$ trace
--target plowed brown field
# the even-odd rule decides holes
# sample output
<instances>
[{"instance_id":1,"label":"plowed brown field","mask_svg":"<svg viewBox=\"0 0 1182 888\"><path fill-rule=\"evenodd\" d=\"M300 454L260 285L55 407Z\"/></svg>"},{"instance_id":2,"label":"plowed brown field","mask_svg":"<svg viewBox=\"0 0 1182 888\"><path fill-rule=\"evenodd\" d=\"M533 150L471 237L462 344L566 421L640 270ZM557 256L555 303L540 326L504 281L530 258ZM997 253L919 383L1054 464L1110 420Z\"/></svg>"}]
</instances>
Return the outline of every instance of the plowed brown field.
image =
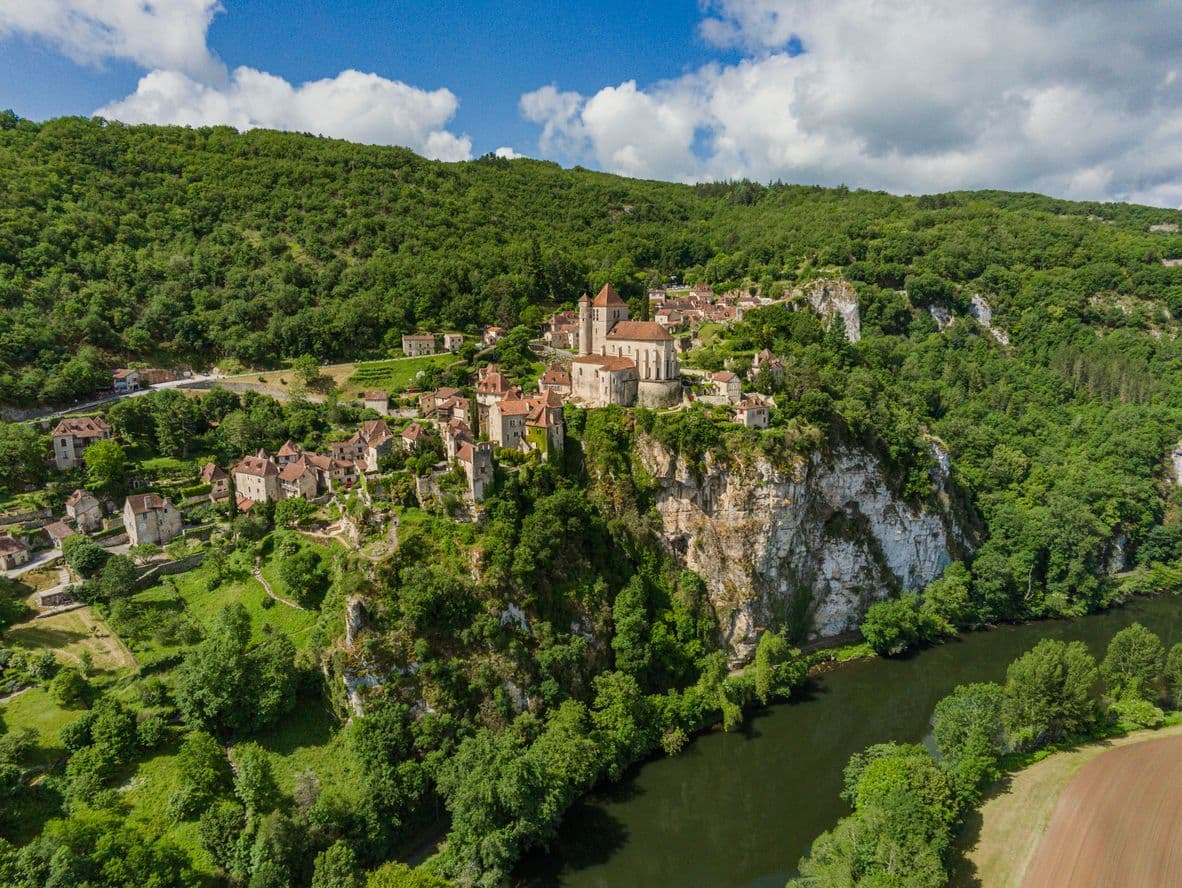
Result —
<instances>
[{"instance_id":1,"label":"plowed brown field","mask_svg":"<svg viewBox=\"0 0 1182 888\"><path fill-rule=\"evenodd\" d=\"M1182 737L1172 736L1108 750L1083 766L1063 791L1023 882L1024 888L1109 888L1157 888L1182 884L1182 752Z\"/></svg>"}]
</instances>

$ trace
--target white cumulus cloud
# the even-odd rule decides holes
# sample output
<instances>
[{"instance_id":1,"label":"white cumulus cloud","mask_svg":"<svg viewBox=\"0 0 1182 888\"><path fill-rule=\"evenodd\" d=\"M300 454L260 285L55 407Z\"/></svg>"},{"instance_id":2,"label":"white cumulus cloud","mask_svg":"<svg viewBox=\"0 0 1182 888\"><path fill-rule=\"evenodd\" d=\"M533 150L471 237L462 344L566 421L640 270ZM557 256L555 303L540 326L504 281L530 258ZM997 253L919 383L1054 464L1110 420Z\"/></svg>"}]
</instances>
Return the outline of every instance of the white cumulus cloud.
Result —
<instances>
[{"instance_id":1,"label":"white cumulus cloud","mask_svg":"<svg viewBox=\"0 0 1182 888\"><path fill-rule=\"evenodd\" d=\"M16 34L43 39L77 62L84 64L96 64L108 59L128 60L146 68L160 68L181 71L200 78L216 81L225 77L225 67L207 47L206 34L213 17L222 8L219 0L0 0L0 35Z\"/></svg>"},{"instance_id":2,"label":"white cumulus cloud","mask_svg":"<svg viewBox=\"0 0 1182 888\"><path fill-rule=\"evenodd\" d=\"M500 146L493 152L495 157L511 160L523 158L525 156L509 146Z\"/></svg>"},{"instance_id":3,"label":"white cumulus cloud","mask_svg":"<svg viewBox=\"0 0 1182 888\"><path fill-rule=\"evenodd\" d=\"M370 73L347 70L334 77L294 86L285 79L247 67L235 68L225 85L208 85L175 71L156 70L142 77L134 94L97 110L96 115L129 123L158 123L196 126L226 124L245 130L257 127L316 133L365 143L403 145L432 158L453 161L471 158L471 139L453 134L445 128L458 106L458 100L447 88L428 91Z\"/></svg>"},{"instance_id":4,"label":"white cumulus cloud","mask_svg":"<svg viewBox=\"0 0 1182 888\"><path fill-rule=\"evenodd\" d=\"M206 36L213 17L224 9L220 0L0 0L0 37L19 35L44 40L80 64L98 64L109 59L129 60L147 71L132 94L98 109L94 114L123 122L198 125L228 124L243 129L259 127L309 132L366 143L403 145L432 158L453 161L471 158L471 140L446 128L459 106L456 96L447 89L425 90L371 73L345 69L337 76L296 85L274 75L245 66L230 72L208 45Z\"/></svg>"},{"instance_id":5,"label":"white cumulus cloud","mask_svg":"<svg viewBox=\"0 0 1182 888\"><path fill-rule=\"evenodd\" d=\"M709 44L741 50L743 58L732 64L711 64L675 79L644 86L628 81L585 96L550 85L521 97L522 115L541 126L540 150L628 175L687 180L741 177L853 185L911 192L980 187L1032 189L1070 197L1130 199L1177 206L1182 180L1182 0L1128 0L1120 5L1088 0L1068 4L1049 0L996 0L979 4L930 0L710 0L698 32Z\"/></svg>"}]
</instances>

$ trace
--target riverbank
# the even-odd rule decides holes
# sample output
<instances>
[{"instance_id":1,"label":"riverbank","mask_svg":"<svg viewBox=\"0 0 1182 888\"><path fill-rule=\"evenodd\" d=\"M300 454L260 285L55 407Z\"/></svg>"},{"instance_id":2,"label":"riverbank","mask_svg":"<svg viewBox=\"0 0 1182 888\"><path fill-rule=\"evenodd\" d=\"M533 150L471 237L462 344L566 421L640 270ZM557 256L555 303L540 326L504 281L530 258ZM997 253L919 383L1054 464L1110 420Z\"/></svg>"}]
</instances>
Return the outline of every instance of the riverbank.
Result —
<instances>
[{"instance_id":1,"label":"riverbank","mask_svg":"<svg viewBox=\"0 0 1182 888\"><path fill-rule=\"evenodd\" d=\"M1158 634L1168 646L1182 640L1182 602L1172 597L1134 598L1124 606L1087 617L1000 625L985 631L969 632L898 658L856 656L836 669L836 663L814 665L809 684L789 703L754 709L736 731L704 730L676 757L658 756L631 770L619 784L598 787L569 811L550 850L529 855L516 875L523 884L577 886L718 884L781 888L812 841L850 811L841 799L842 771L851 755L879 742L919 743L928 734L934 705L961 683L1004 681L1007 665L1044 638L1085 642L1095 655L1101 655L1114 633L1137 621ZM825 651L821 656L855 654L839 646Z\"/></svg>"},{"instance_id":2,"label":"riverbank","mask_svg":"<svg viewBox=\"0 0 1182 888\"><path fill-rule=\"evenodd\" d=\"M1150 740L1182 736L1182 715L1175 714L1167 726L1087 742L1073 748L1052 753L1021 770L1006 775L978 808L957 845L962 853L951 884L958 887L1020 888L1050 823L1062 793L1086 764L1114 749Z\"/></svg>"}]
</instances>

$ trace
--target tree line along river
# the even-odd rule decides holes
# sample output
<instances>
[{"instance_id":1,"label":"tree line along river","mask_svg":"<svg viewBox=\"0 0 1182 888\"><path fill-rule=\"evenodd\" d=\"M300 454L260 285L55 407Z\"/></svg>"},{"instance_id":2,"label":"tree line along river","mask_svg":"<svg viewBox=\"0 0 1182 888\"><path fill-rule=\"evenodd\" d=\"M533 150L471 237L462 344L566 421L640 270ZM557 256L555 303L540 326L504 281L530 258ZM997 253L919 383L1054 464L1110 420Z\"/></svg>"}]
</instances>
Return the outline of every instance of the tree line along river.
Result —
<instances>
[{"instance_id":1,"label":"tree line along river","mask_svg":"<svg viewBox=\"0 0 1182 888\"><path fill-rule=\"evenodd\" d=\"M832 827L849 810L840 797L842 770L851 755L878 741L918 742L927 736L935 703L961 683L1004 680L1006 665L1044 638L1084 641L1099 659L1114 633L1136 621L1157 633L1168 647L1182 640L1182 600L1165 597L1139 600L1110 612L1072 620L1036 622L969 634L902 659L871 659L846 663L815 679L799 700L751 715L741 730L728 734L717 731L700 736L677 757L656 759L633 770L622 782L592 794L570 810L549 853L536 853L523 862L518 874L524 886L609 886L782 886L816 835Z\"/></svg>"}]
</instances>

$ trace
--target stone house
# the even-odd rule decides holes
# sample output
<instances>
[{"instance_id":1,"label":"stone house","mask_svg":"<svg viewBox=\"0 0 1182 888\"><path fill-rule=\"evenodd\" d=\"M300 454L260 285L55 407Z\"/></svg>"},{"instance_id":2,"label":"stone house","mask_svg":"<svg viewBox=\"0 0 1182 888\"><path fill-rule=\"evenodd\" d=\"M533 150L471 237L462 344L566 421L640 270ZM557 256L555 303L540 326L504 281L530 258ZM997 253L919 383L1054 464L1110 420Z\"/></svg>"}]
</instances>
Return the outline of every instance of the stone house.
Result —
<instances>
[{"instance_id":1,"label":"stone house","mask_svg":"<svg viewBox=\"0 0 1182 888\"><path fill-rule=\"evenodd\" d=\"M530 410L526 420L525 449L539 451L545 460L551 456L561 454L564 446L565 425L561 399L554 391L544 391L538 396L527 400Z\"/></svg>"},{"instance_id":2,"label":"stone house","mask_svg":"<svg viewBox=\"0 0 1182 888\"><path fill-rule=\"evenodd\" d=\"M15 568L28 562L30 557L29 548L22 542L10 534L0 537L0 569L7 571Z\"/></svg>"},{"instance_id":3,"label":"stone house","mask_svg":"<svg viewBox=\"0 0 1182 888\"><path fill-rule=\"evenodd\" d=\"M131 369L117 369L112 372L113 388L116 394L126 394L140 390L141 386L141 379L139 371Z\"/></svg>"},{"instance_id":4,"label":"stone house","mask_svg":"<svg viewBox=\"0 0 1182 888\"><path fill-rule=\"evenodd\" d=\"M679 309L673 308L666 308L657 311L654 317L654 321L670 332L676 332L682 330L686 325L686 320L684 315Z\"/></svg>"},{"instance_id":5,"label":"stone house","mask_svg":"<svg viewBox=\"0 0 1182 888\"><path fill-rule=\"evenodd\" d=\"M459 333L443 333L443 346L445 351L455 353L462 347L464 339L463 335Z\"/></svg>"},{"instance_id":6,"label":"stone house","mask_svg":"<svg viewBox=\"0 0 1182 888\"><path fill-rule=\"evenodd\" d=\"M296 461L303 456L303 450L301 446L289 438L285 441L276 454L276 463L280 467Z\"/></svg>"},{"instance_id":7,"label":"stone house","mask_svg":"<svg viewBox=\"0 0 1182 888\"><path fill-rule=\"evenodd\" d=\"M492 445L487 442L473 443L465 443L459 449L456 455L456 459L464 470L468 482L469 494L476 503L484 499L487 489L493 481Z\"/></svg>"},{"instance_id":8,"label":"stone house","mask_svg":"<svg viewBox=\"0 0 1182 888\"><path fill-rule=\"evenodd\" d=\"M505 328L498 326L490 326L485 328L482 334L482 345L489 346L495 345L497 341L505 335Z\"/></svg>"},{"instance_id":9,"label":"stone house","mask_svg":"<svg viewBox=\"0 0 1182 888\"><path fill-rule=\"evenodd\" d=\"M210 501L216 503L228 498L230 479L229 474L214 463L210 462L204 466L200 475L202 483L210 486L209 497Z\"/></svg>"},{"instance_id":10,"label":"stone house","mask_svg":"<svg viewBox=\"0 0 1182 888\"><path fill-rule=\"evenodd\" d=\"M241 461L230 470L238 497L253 502L273 502L280 499L279 470L276 463L261 449L257 455L243 457Z\"/></svg>"},{"instance_id":11,"label":"stone house","mask_svg":"<svg viewBox=\"0 0 1182 888\"><path fill-rule=\"evenodd\" d=\"M477 408L479 420L479 427L483 430L487 429L489 420L489 413L493 404L503 399L511 392L516 392L520 395L520 388L512 385L508 379L495 364L490 364L478 371L478 378L476 389Z\"/></svg>"},{"instance_id":12,"label":"stone house","mask_svg":"<svg viewBox=\"0 0 1182 888\"><path fill-rule=\"evenodd\" d=\"M474 438L468 425L462 419L454 418L444 425L442 429L442 440L446 459L454 459L462 445L474 443Z\"/></svg>"},{"instance_id":13,"label":"stone house","mask_svg":"<svg viewBox=\"0 0 1182 888\"><path fill-rule=\"evenodd\" d=\"M589 407L602 407L614 404L625 406L635 405L637 399L638 379L635 362L631 358L614 356L585 355L573 359L571 371L572 387L571 396Z\"/></svg>"},{"instance_id":14,"label":"stone house","mask_svg":"<svg viewBox=\"0 0 1182 888\"><path fill-rule=\"evenodd\" d=\"M485 430L490 441L501 447L512 449L518 449L525 436L526 424L530 411L529 403L512 391L507 397L493 404L490 409L488 426Z\"/></svg>"},{"instance_id":15,"label":"stone house","mask_svg":"<svg viewBox=\"0 0 1182 888\"><path fill-rule=\"evenodd\" d=\"M283 498L302 498L308 500L315 498L319 492L320 482L319 473L302 457L294 461L285 464L279 472L278 478Z\"/></svg>"},{"instance_id":16,"label":"stone house","mask_svg":"<svg viewBox=\"0 0 1182 888\"><path fill-rule=\"evenodd\" d=\"M365 464L365 470L369 472L376 472L378 468L378 462L381 457L389 453L394 440L394 436L386 422L382 420L370 420L362 423L359 434L363 444L363 453L361 457Z\"/></svg>"},{"instance_id":17,"label":"stone house","mask_svg":"<svg viewBox=\"0 0 1182 888\"><path fill-rule=\"evenodd\" d=\"M76 536L77 532L63 521L55 521L45 526L44 529L50 539L50 541L56 550L61 551L65 540L72 536Z\"/></svg>"},{"instance_id":18,"label":"stone house","mask_svg":"<svg viewBox=\"0 0 1182 888\"><path fill-rule=\"evenodd\" d=\"M73 604L77 601L71 593L66 590L70 587L57 586L47 589L40 590L37 594L37 607L44 609L59 607Z\"/></svg>"},{"instance_id":19,"label":"stone house","mask_svg":"<svg viewBox=\"0 0 1182 888\"><path fill-rule=\"evenodd\" d=\"M366 443L358 431L343 441L334 441L329 443L330 452L333 459L353 462L365 459L366 449Z\"/></svg>"},{"instance_id":20,"label":"stone house","mask_svg":"<svg viewBox=\"0 0 1182 888\"><path fill-rule=\"evenodd\" d=\"M83 465L83 455L86 449L97 441L110 439L112 435L110 427L104 420L98 417L66 417L61 420L51 432L55 464L59 470L67 470Z\"/></svg>"},{"instance_id":21,"label":"stone house","mask_svg":"<svg viewBox=\"0 0 1182 888\"><path fill-rule=\"evenodd\" d=\"M419 399L420 412L426 417L431 417L436 414L443 404L461 395L460 390L453 387L445 386L432 391L422 394Z\"/></svg>"},{"instance_id":22,"label":"stone house","mask_svg":"<svg viewBox=\"0 0 1182 888\"><path fill-rule=\"evenodd\" d=\"M719 395L724 397L732 403L739 403L742 399L742 381L734 372L726 370L713 372L710 377Z\"/></svg>"},{"instance_id":23,"label":"stone house","mask_svg":"<svg viewBox=\"0 0 1182 888\"><path fill-rule=\"evenodd\" d=\"M361 399L365 408L375 411L384 416L389 415L389 398L387 392L374 390L361 393Z\"/></svg>"},{"instance_id":24,"label":"stone house","mask_svg":"<svg viewBox=\"0 0 1182 888\"><path fill-rule=\"evenodd\" d=\"M571 395L572 385L571 371L559 363L555 362L550 364L538 380L539 392L553 391L562 398Z\"/></svg>"},{"instance_id":25,"label":"stone house","mask_svg":"<svg viewBox=\"0 0 1182 888\"><path fill-rule=\"evenodd\" d=\"M421 444L433 437L428 429L418 422L411 422L402 431L400 436L405 450L409 452L413 451Z\"/></svg>"},{"instance_id":26,"label":"stone house","mask_svg":"<svg viewBox=\"0 0 1182 888\"><path fill-rule=\"evenodd\" d=\"M77 489L65 500L65 509L67 517L73 521L75 526L82 532L90 532L101 527L103 518L101 502L93 494L83 489Z\"/></svg>"},{"instance_id":27,"label":"stone house","mask_svg":"<svg viewBox=\"0 0 1182 888\"><path fill-rule=\"evenodd\" d=\"M436 352L436 340L434 334L407 334L402 336L402 348L404 355L409 357L416 356L431 355Z\"/></svg>"},{"instance_id":28,"label":"stone house","mask_svg":"<svg viewBox=\"0 0 1182 888\"><path fill-rule=\"evenodd\" d=\"M183 523L180 514L168 499L163 498L154 493L130 495L125 502L123 510L123 520L131 545L153 544L163 546L181 534Z\"/></svg>"},{"instance_id":29,"label":"stone house","mask_svg":"<svg viewBox=\"0 0 1182 888\"><path fill-rule=\"evenodd\" d=\"M750 397L741 401L736 409L734 421L750 428L767 428L769 424L769 418L770 414L769 407L763 400L755 397Z\"/></svg>"},{"instance_id":30,"label":"stone house","mask_svg":"<svg viewBox=\"0 0 1182 888\"><path fill-rule=\"evenodd\" d=\"M782 381L784 373L784 366L782 361L768 349L764 349L754 356L749 376L754 381L760 372L766 371L776 383Z\"/></svg>"}]
</instances>

